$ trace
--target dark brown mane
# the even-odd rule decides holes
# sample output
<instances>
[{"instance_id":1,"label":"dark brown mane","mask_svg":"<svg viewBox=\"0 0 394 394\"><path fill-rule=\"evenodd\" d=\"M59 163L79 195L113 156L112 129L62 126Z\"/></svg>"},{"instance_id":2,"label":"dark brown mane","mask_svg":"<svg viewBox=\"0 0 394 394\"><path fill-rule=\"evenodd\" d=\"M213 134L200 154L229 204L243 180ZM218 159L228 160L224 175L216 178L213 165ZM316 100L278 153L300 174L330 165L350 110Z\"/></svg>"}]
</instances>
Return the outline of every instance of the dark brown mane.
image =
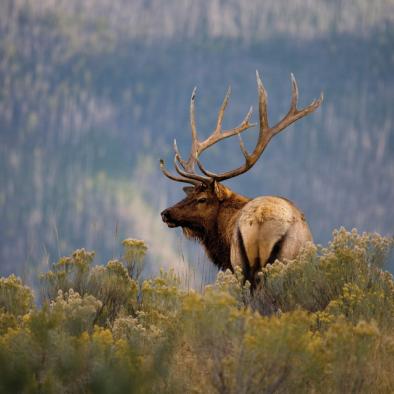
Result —
<instances>
[{"instance_id":1,"label":"dark brown mane","mask_svg":"<svg viewBox=\"0 0 394 394\"><path fill-rule=\"evenodd\" d=\"M207 232L203 233L186 227L182 227L182 231L186 238L190 240L194 240L199 242L203 245L208 256L211 261L221 270L232 269L230 259L230 251L229 244L223 240L218 231Z\"/></svg>"},{"instance_id":2,"label":"dark brown mane","mask_svg":"<svg viewBox=\"0 0 394 394\"><path fill-rule=\"evenodd\" d=\"M187 239L200 242L204 247L208 256L217 267L222 270L232 269L230 258L231 232L227 230L233 228L233 223L241 208L250 200L240 195L233 194L230 198L227 199L221 204L219 213L214 226L209 230L201 228L182 227L183 233Z\"/></svg>"}]
</instances>

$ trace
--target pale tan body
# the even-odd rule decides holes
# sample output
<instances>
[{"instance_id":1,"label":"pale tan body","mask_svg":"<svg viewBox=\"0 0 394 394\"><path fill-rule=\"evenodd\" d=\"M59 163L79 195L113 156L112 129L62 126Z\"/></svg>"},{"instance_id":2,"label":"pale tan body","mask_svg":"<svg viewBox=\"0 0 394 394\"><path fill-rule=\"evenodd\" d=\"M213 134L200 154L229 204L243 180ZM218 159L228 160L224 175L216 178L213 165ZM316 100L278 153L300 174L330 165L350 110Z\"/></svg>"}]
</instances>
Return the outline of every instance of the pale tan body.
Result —
<instances>
[{"instance_id":1,"label":"pale tan body","mask_svg":"<svg viewBox=\"0 0 394 394\"><path fill-rule=\"evenodd\" d=\"M293 259L298 255L301 249L305 246L307 242L312 242L312 236L303 214L294 204L283 198L271 196L262 196L249 201L240 211L236 218L235 225L232 232L232 239L230 253L231 264L233 268L240 265L243 269L246 263L251 270L255 272L265 266L273 257L283 261ZM273 249L278 243L277 250Z\"/></svg>"}]
</instances>

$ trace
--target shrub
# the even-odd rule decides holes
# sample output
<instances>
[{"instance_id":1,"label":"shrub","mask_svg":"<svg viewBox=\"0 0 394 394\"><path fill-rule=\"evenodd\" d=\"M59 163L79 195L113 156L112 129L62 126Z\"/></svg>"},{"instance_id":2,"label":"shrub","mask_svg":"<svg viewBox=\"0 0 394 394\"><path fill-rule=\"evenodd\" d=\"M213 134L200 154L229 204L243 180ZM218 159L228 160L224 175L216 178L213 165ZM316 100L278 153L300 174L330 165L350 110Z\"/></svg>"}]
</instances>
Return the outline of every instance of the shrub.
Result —
<instances>
[{"instance_id":1,"label":"shrub","mask_svg":"<svg viewBox=\"0 0 394 394\"><path fill-rule=\"evenodd\" d=\"M355 321L361 317L369 320L373 317L388 326L393 323L393 314L387 313L394 308L392 275L381 270L393 244L393 239L382 237L377 234L358 234L356 230L349 232L342 228L333 232L333 239L326 248L318 247L311 245L303 251L297 260L284 264L278 261L262 270L260 278L261 282L253 301L255 307L264 313L271 313L278 310L285 312L300 308L313 312L325 310L329 304L329 311L338 313L357 314ZM360 297L364 299L360 302L356 302Z\"/></svg>"},{"instance_id":2,"label":"shrub","mask_svg":"<svg viewBox=\"0 0 394 394\"><path fill-rule=\"evenodd\" d=\"M78 249L71 257L62 258L42 279L42 306L33 306L33 293L14 276L0 280L0 392L93 392L97 393L152 392L174 393L193 392L215 393L306 392L344 392L389 393L394 391L394 284L392 276L381 269L394 240L370 234L349 233L341 228L327 248L309 247L297 260L285 264L277 262L263 270L259 287L252 295L240 271L219 273L216 282L200 292L182 290L175 272L161 272L158 277L139 282L129 275L135 271L126 265L134 259L132 250L122 261L112 260L105 266L92 267L93 253ZM133 243L127 243L126 248L133 248Z\"/></svg>"},{"instance_id":3,"label":"shrub","mask_svg":"<svg viewBox=\"0 0 394 394\"><path fill-rule=\"evenodd\" d=\"M130 276L138 281L143 269L143 262L145 255L147 251L147 246L144 241L130 238L123 241L122 244L124 248L124 253L123 260Z\"/></svg>"},{"instance_id":4,"label":"shrub","mask_svg":"<svg viewBox=\"0 0 394 394\"><path fill-rule=\"evenodd\" d=\"M71 289L82 297L90 295L100 302L100 306L97 311L94 323L112 323L120 312L128 314L134 314L136 305L137 285L136 281L130 277L127 270L121 262L117 260L112 260L108 262L106 266L100 266L90 267L94 257L94 253L81 249L74 252L72 256L61 258L58 263L54 264L52 270L42 276L42 286L43 301L46 302L55 300L58 294L59 290L65 294Z\"/></svg>"},{"instance_id":5,"label":"shrub","mask_svg":"<svg viewBox=\"0 0 394 394\"><path fill-rule=\"evenodd\" d=\"M29 311L33 304L33 291L23 284L20 278L18 278L14 275L11 275L7 278L0 278L0 311L8 313L15 316L21 316Z\"/></svg>"}]
</instances>

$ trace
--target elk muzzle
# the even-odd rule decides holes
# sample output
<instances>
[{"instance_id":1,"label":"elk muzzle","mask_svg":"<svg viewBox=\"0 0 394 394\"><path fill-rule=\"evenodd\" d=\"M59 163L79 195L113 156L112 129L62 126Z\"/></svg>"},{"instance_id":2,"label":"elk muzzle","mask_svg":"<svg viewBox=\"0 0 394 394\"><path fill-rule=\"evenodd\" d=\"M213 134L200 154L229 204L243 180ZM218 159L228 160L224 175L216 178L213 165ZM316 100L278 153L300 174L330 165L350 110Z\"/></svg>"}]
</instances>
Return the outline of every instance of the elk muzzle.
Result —
<instances>
[{"instance_id":1,"label":"elk muzzle","mask_svg":"<svg viewBox=\"0 0 394 394\"><path fill-rule=\"evenodd\" d=\"M173 228L178 226L178 225L174 219L171 214L171 208L167 208L169 209L166 209L161 212L161 216L164 223L166 223L168 227Z\"/></svg>"}]
</instances>

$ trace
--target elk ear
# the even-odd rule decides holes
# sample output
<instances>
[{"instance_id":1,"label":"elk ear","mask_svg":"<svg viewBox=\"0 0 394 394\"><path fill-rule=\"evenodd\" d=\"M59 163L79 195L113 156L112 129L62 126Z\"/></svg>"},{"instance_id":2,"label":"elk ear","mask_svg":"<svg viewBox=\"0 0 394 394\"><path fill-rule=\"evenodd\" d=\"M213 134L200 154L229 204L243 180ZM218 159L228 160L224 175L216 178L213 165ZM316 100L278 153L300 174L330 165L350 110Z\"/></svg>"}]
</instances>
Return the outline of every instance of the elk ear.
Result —
<instances>
[{"instance_id":1,"label":"elk ear","mask_svg":"<svg viewBox=\"0 0 394 394\"><path fill-rule=\"evenodd\" d=\"M215 181L214 184L214 191L219 201L223 201L228 198L231 194L231 190L226 187L218 182Z\"/></svg>"},{"instance_id":2,"label":"elk ear","mask_svg":"<svg viewBox=\"0 0 394 394\"><path fill-rule=\"evenodd\" d=\"M193 193L195 189L194 186L185 186L187 187L183 187L183 190L187 196L188 196Z\"/></svg>"}]
</instances>

